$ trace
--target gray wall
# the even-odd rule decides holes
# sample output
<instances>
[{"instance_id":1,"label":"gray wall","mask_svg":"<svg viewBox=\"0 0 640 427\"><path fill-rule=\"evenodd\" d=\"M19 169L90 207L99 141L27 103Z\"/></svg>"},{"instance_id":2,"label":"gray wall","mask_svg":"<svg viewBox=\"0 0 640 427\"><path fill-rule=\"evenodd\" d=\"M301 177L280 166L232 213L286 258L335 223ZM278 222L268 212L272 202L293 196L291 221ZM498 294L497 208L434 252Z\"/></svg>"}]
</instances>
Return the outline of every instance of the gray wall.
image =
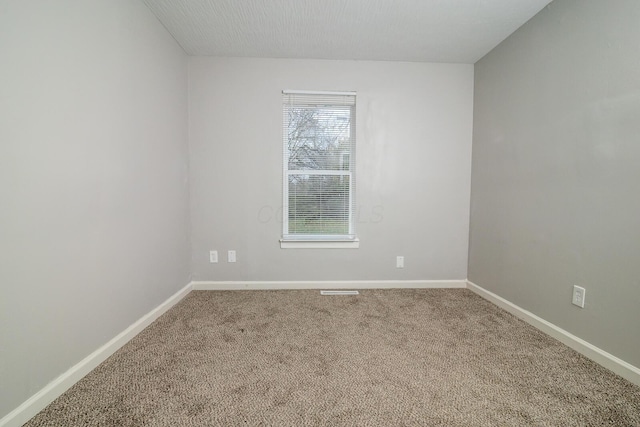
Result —
<instances>
[{"instance_id":1,"label":"gray wall","mask_svg":"<svg viewBox=\"0 0 640 427\"><path fill-rule=\"evenodd\" d=\"M162 302L189 282L188 199L187 172L187 63L184 54L151 13L140 2L127 0L74 1L70 0L4 0L0 7L0 418Z\"/></svg>"},{"instance_id":2,"label":"gray wall","mask_svg":"<svg viewBox=\"0 0 640 427\"><path fill-rule=\"evenodd\" d=\"M193 280L310 280L425 279L465 279L467 264L473 81L473 65L421 64L381 62L261 59L230 59L190 58L190 155L192 264ZM361 241L360 249L280 249L282 189L282 89L315 90L357 90L357 233ZM208 255L210 249L221 251L220 263L210 265ZM226 263L228 249L237 249L238 263ZM396 255L405 255L405 269L395 269Z\"/></svg>"},{"instance_id":3,"label":"gray wall","mask_svg":"<svg viewBox=\"0 0 640 427\"><path fill-rule=\"evenodd\" d=\"M640 203L640 5L637 0L556 0L476 64L469 275L470 280L636 366L640 366ZM584 309L571 305L572 287L575 283L586 288L586 305Z\"/></svg>"}]
</instances>

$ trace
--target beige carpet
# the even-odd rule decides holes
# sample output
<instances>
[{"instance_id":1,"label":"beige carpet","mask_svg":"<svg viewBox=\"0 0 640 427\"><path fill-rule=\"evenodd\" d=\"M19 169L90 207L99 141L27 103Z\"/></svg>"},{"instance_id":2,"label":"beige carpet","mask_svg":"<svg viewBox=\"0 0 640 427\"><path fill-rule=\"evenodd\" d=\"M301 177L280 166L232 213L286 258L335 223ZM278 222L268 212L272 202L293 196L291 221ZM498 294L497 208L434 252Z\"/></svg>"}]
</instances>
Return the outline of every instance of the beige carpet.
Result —
<instances>
[{"instance_id":1,"label":"beige carpet","mask_svg":"<svg viewBox=\"0 0 640 427\"><path fill-rule=\"evenodd\" d=\"M318 291L239 291L225 292L195 291L26 424L30 426L404 426L640 426L640 389L466 290L437 290L364 290L360 296L320 296Z\"/></svg>"}]
</instances>

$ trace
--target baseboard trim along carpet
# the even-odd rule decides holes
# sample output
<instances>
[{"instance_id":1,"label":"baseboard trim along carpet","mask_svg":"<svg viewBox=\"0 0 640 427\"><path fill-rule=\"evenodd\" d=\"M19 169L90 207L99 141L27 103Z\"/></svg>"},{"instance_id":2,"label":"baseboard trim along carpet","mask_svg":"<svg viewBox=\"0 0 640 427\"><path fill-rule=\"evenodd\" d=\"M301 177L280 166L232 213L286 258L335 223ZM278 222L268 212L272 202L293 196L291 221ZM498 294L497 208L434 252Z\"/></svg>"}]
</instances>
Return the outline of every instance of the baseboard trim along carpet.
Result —
<instances>
[{"instance_id":1,"label":"baseboard trim along carpet","mask_svg":"<svg viewBox=\"0 0 640 427\"><path fill-rule=\"evenodd\" d=\"M61 395L82 378L133 338L140 332L163 314L186 296L192 289L191 282L126 329L54 380L0 420L0 427L17 427L21 426Z\"/></svg>"},{"instance_id":2,"label":"baseboard trim along carpet","mask_svg":"<svg viewBox=\"0 0 640 427\"><path fill-rule=\"evenodd\" d=\"M426 289L435 288L467 288L467 280L372 280L368 281L356 280L354 281L196 281L190 282L194 290L295 290L318 289L373 289L412 288L422 288Z\"/></svg>"},{"instance_id":3,"label":"baseboard trim along carpet","mask_svg":"<svg viewBox=\"0 0 640 427\"><path fill-rule=\"evenodd\" d=\"M559 341L597 363L610 370L636 385L640 385L640 369L572 334L501 297L477 285L472 282L468 281L468 289L512 314Z\"/></svg>"},{"instance_id":4,"label":"baseboard trim along carpet","mask_svg":"<svg viewBox=\"0 0 640 427\"><path fill-rule=\"evenodd\" d=\"M493 293L467 280L381 280L379 281L193 281L187 285L115 337L57 378L0 420L0 427L18 427L24 424L134 337L140 332L186 296L193 290L251 290L340 289L445 288L466 288L526 322L636 385L640 385L640 369L575 336L553 324Z\"/></svg>"}]
</instances>

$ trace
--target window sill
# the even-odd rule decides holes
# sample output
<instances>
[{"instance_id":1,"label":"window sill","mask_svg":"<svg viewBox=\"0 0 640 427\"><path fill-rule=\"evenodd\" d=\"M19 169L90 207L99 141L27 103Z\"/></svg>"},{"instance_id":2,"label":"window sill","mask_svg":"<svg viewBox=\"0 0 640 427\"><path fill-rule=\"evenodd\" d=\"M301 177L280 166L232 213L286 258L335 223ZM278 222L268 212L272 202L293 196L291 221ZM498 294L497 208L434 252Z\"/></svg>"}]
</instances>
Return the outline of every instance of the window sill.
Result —
<instances>
[{"instance_id":1,"label":"window sill","mask_svg":"<svg viewBox=\"0 0 640 427\"><path fill-rule=\"evenodd\" d=\"M280 239L280 245L281 249L355 249L359 248L359 239L349 240L286 240Z\"/></svg>"}]
</instances>

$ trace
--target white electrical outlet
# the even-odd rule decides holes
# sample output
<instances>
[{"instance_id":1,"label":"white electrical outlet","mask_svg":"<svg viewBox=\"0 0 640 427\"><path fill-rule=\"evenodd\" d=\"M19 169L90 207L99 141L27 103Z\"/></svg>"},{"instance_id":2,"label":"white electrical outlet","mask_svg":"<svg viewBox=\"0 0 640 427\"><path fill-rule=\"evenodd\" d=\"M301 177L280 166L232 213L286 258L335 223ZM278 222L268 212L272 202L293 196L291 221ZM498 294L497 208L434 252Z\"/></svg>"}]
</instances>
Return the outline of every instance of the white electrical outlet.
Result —
<instances>
[{"instance_id":1,"label":"white electrical outlet","mask_svg":"<svg viewBox=\"0 0 640 427\"><path fill-rule=\"evenodd\" d=\"M216 250L212 250L211 252L210 250L210 263L217 263L218 261L218 253Z\"/></svg>"},{"instance_id":2,"label":"white electrical outlet","mask_svg":"<svg viewBox=\"0 0 640 427\"><path fill-rule=\"evenodd\" d=\"M396 267L399 268L404 268L404 256L397 256L396 263Z\"/></svg>"},{"instance_id":3,"label":"white electrical outlet","mask_svg":"<svg viewBox=\"0 0 640 427\"><path fill-rule=\"evenodd\" d=\"M585 288L577 286L574 285L573 289L572 304L573 304L579 307L584 308L585 300L585 296L586 292Z\"/></svg>"},{"instance_id":4,"label":"white electrical outlet","mask_svg":"<svg viewBox=\"0 0 640 427\"><path fill-rule=\"evenodd\" d=\"M228 262L231 263L235 263L236 261L236 251L234 250L229 250L228 253Z\"/></svg>"}]
</instances>

